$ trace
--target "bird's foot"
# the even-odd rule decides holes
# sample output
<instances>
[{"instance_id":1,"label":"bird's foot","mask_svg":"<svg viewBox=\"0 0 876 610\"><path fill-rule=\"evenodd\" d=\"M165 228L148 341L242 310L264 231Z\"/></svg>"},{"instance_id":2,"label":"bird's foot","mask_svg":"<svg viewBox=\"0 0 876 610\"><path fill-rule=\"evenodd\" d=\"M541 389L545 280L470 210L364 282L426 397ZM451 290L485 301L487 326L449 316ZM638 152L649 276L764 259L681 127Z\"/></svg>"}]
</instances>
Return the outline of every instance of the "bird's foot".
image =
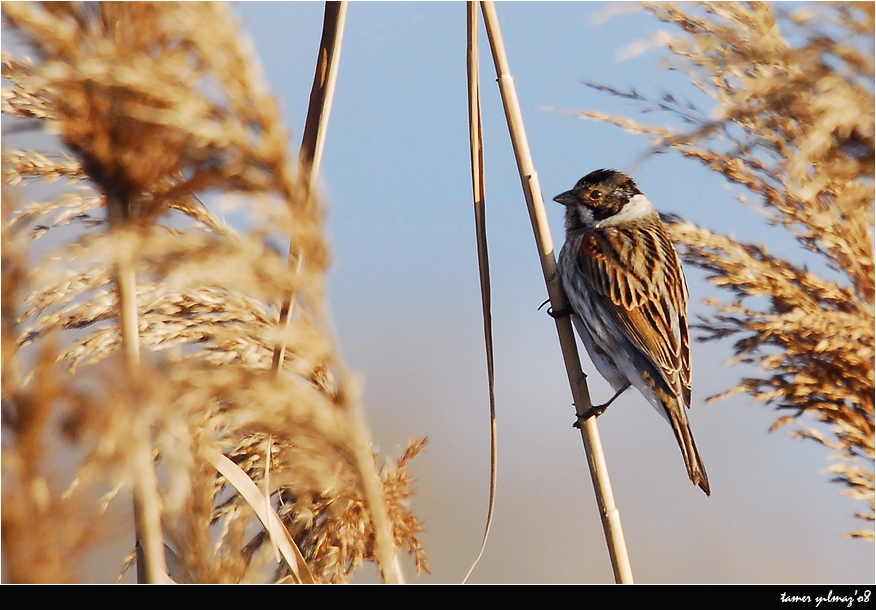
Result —
<instances>
[{"instance_id":1,"label":"bird's foot","mask_svg":"<svg viewBox=\"0 0 876 610\"><path fill-rule=\"evenodd\" d=\"M550 305L547 310L548 315L555 319L558 319L572 314L574 311L569 307L564 308L556 312ZM541 310L544 306L550 302L550 299L543 301L543 303L539 306L538 310Z\"/></svg>"},{"instance_id":2,"label":"bird's foot","mask_svg":"<svg viewBox=\"0 0 876 610\"><path fill-rule=\"evenodd\" d=\"M564 308L558 311L554 310L552 307L548 307L547 314L554 319L558 319L573 314L573 310L569 307Z\"/></svg>"},{"instance_id":3,"label":"bird's foot","mask_svg":"<svg viewBox=\"0 0 876 610\"><path fill-rule=\"evenodd\" d=\"M611 402L611 401L602 405L594 406L582 413L576 414L577 418L573 425L574 428L580 429L583 422L592 417L598 417L605 411Z\"/></svg>"},{"instance_id":4,"label":"bird's foot","mask_svg":"<svg viewBox=\"0 0 876 610\"><path fill-rule=\"evenodd\" d=\"M626 390L631 386L628 382L626 385L617 391L609 401L601 405L592 406L582 413L577 413L577 418L573 425L573 427L580 429L581 423L592 417L597 417L603 413L614 401L617 398Z\"/></svg>"}]
</instances>

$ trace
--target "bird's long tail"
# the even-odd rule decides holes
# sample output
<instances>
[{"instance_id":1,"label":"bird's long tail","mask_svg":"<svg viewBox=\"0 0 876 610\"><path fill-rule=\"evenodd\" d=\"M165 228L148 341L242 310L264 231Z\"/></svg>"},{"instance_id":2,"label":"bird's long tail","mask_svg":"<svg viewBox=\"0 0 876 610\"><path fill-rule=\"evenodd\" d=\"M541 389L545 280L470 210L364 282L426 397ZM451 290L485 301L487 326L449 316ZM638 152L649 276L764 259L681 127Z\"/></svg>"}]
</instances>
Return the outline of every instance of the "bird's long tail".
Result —
<instances>
[{"instance_id":1,"label":"bird's long tail","mask_svg":"<svg viewBox=\"0 0 876 610\"><path fill-rule=\"evenodd\" d=\"M682 406L676 403L677 412L672 414L670 420L682 453L690 480L697 485L709 496L711 491L707 474L693 437L685 410Z\"/></svg>"}]
</instances>

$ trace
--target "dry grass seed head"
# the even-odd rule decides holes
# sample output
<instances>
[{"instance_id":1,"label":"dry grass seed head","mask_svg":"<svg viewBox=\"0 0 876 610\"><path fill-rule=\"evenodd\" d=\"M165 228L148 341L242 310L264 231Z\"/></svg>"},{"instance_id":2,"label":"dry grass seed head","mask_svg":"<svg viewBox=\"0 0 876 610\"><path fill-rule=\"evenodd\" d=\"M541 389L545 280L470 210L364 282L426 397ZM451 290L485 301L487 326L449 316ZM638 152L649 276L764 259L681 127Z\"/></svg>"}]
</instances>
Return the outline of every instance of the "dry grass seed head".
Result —
<instances>
[{"instance_id":1,"label":"dry grass seed head","mask_svg":"<svg viewBox=\"0 0 876 610\"><path fill-rule=\"evenodd\" d=\"M94 188L10 210L4 196L4 258L8 236L39 238L80 219L77 232L31 268L19 267L33 287L8 309L4 263L4 391L7 349L32 349L55 335L62 337L61 361L68 365L66 384L89 389L104 407L80 411L80 422L89 422L84 461L76 474L78 489L109 488L108 500L131 484L130 425L148 426L157 467L165 537L175 578L187 582L256 580L275 564L249 508L204 461L202 448L218 448L234 459L258 485L266 484L266 450L272 462L268 494L303 548L313 540L309 556L319 581L345 581L362 562L373 558L373 540L351 446L349 409L358 393L338 357L326 328L322 289L329 255L322 232L323 212L319 200L305 192L287 155L287 139L274 98L267 94L226 7L210 3L6 4L2 7L7 23L22 33L37 57L31 64L4 54L3 111L21 119L42 121L75 155L4 150L4 184L64 179L73 186L87 176ZM131 379L119 367L119 295L115 288L117 264L135 270L138 332L145 359ZM384 483L386 499L397 518L396 539L425 567L416 518L407 507L411 485L402 467ZM205 192L235 193L248 222L245 232L232 231L196 194ZM284 332L277 331L277 303L283 293L295 295L292 323ZM280 339L287 341L291 355L279 377L269 371L272 346ZM303 264L290 271L274 243L290 238ZM15 578L27 580L30 567Z\"/></svg>"},{"instance_id":2,"label":"dry grass seed head","mask_svg":"<svg viewBox=\"0 0 876 610\"><path fill-rule=\"evenodd\" d=\"M734 295L731 304L709 301L717 312L699 326L704 341L733 337L736 360L759 365L763 374L746 378L727 393L744 392L779 409L781 414L773 429L808 416L821 424L820 433L803 424L793 435L816 440L836 450L839 463L829 467L852 497L869 501L872 509L857 516L873 522L874 344L873 178L874 174L873 3L844 3L801 7L790 13L768 3L693 3L681 5L647 4L657 17L680 28L685 34L670 37L672 67L686 72L692 82L717 102L717 120L667 94L658 102L600 85L595 87L669 113L690 127L679 131L595 112L582 112L581 116L610 122L651 139L657 151L669 148L698 161L755 195L742 200L762 210L771 223L784 227L804 247L841 275L840 281L825 279L801 266L770 255L764 247L742 243L676 219L669 228L686 262L705 269L709 280ZM748 305L750 297L769 296L766 307ZM873 540L873 530L858 530L850 535ZM795 28L799 44L790 43L786 33Z\"/></svg>"}]
</instances>

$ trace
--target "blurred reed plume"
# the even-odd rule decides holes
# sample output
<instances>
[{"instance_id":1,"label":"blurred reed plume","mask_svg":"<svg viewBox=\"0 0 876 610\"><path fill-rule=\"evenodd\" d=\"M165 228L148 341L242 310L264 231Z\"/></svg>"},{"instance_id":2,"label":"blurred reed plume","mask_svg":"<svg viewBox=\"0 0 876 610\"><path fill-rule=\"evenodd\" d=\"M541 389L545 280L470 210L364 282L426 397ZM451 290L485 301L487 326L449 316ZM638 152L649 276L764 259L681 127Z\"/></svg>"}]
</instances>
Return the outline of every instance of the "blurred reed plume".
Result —
<instances>
[{"instance_id":1,"label":"blurred reed plume","mask_svg":"<svg viewBox=\"0 0 876 610\"><path fill-rule=\"evenodd\" d=\"M666 111L690 127L675 131L597 112L583 112L580 116L610 122L651 139L655 152L671 149L700 162L751 193L739 199L761 211L768 222L789 232L810 255L819 271L771 255L765 247L744 243L676 219L669 229L687 263L704 269L710 281L733 294L730 304L709 300L716 313L699 325L701 342L733 337L736 361L760 365L761 375L745 378L722 396L741 391L776 408L781 415L771 429L797 423L793 436L815 440L834 450L830 470L849 496L871 504L856 517L874 521L874 272L873 249L874 213L874 5L870 3L808 4L789 13L769 3L721 3L649 4L646 8L660 19L681 29L684 34L660 34L674 55L671 67L687 74L692 82L716 101L718 112L708 115L669 94L653 103L638 94L600 85L590 86L639 102L649 110ZM851 532L851 536L874 540L872 528Z\"/></svg>"},{"instance_id":2,"label":"blurred reed plume","mask_svg":"<svg viewBox=\"0 0 876 610\"><path fill-rule=\"evenodd\" d=\"M5 581L77 582L83 553L119 535L111 517L135 498L137 527L146 548L177 582L248 582L308 580L278 556L274 543L237 490L216 470L211 456L225 454L251 478L289 531L316 582L345 582L363 562L375 560L374 506L363 493L363 479L379 476L395 546L410 552L418 569L427 567L417 518L408 507L414 489L406 466L426 442L414 440L401 458L380 468L368 445L366 465L358 456L369 436L359 412L357 383L335 350L325 312L324 278L329 256L323 232L324 204L301 183L276 101L265 89L251 51L225 5L211 3L3 3L4 41L14 38L34 60L3 53L3 130L43 143L50 141L41 131L57 135L66 150L13 150L3 145L2 375L3 379L2 537ZM294 294L290 325L278 327L280 300ZM273 349L285 341L287 357L279 374L271 370ZM284 260L291 241L300 257L294 266Z\"/></svg>"}]
</instances>

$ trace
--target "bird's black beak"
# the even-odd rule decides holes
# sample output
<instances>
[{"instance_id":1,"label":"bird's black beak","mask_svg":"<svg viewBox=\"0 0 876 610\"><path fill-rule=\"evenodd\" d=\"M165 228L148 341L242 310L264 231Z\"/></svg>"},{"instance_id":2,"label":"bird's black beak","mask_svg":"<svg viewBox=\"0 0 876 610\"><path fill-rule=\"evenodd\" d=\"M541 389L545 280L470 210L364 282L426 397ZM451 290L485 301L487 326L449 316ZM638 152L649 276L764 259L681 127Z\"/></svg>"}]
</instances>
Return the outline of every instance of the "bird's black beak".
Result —
<instances>
[{"instance_id":1,"label":"bird's black beak","mask_svg":"<svg viewBox=\"0 0 876 610\"><path fill-rule=\"evenodd\" d=\"M576 204L578 200L571 190L560 194L556 196L553 200L565 206Z\"/></svg>"}]
</instances>

